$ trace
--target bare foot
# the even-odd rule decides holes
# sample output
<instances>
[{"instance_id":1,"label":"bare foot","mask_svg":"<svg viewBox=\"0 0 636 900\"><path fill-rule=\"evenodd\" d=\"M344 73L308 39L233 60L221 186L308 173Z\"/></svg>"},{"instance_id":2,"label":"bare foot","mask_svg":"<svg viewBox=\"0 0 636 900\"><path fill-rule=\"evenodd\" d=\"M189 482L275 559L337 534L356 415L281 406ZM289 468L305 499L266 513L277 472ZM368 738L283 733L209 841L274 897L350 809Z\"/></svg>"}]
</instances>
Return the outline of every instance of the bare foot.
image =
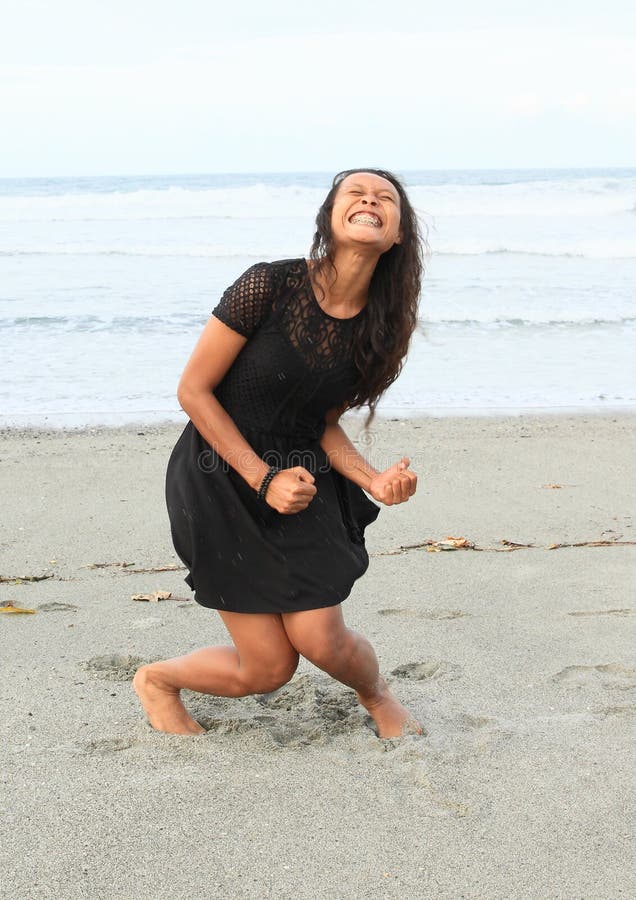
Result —
<instances>
[{"instance_id":1,"label":"bare foot","mask_svg":"<svg viewBox=\"0 0 636 900\"><path fill-rule=\"evenodd\" d=\"M177 734L203 734L206 730L190 716L180 699L179 691L169 687L162 681L160 674L160 664L150 664L141 667L136 673L133 680L133 687L143 706L151 726L160 731Z\"/></svg>"},{"instance_id":2,"label":"bare foot","mask_svg":"<svg viewBox=\"0 0 636 900\"><path fill-rule=\"evenodd\" d=\"M422 734L423 730L421 725L413 716L398 700L389 689L384 679L380 676L378 692L374 695L368 697L357 694L359 701L364 706L375 721L379 738L390 738L401 737L407 734Z\"/></svg>"}]
</instances>

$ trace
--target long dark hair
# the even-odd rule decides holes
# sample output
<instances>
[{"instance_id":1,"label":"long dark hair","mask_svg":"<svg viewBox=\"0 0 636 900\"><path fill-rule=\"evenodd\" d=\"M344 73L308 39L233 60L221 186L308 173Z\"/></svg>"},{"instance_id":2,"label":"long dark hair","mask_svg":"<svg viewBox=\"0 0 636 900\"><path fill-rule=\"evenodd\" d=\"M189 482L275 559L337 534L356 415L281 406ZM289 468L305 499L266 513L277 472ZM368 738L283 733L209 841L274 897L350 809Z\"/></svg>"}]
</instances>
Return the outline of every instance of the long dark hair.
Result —
<instances>
[{"instance_id":1,"label":"long dark hair","mask_svg":"<svg viewBox=\"0 0 636 900\"><path fill-rule=\"evenodd\" d=\"M417 324L417 308L424 267L423 239L416 214L399 179L393 173L373 168L359 168L341 171L335 176L330 190L316 216L316 230L310 252L310 257L316 269L328 278L338 275L333 261L335 249L331 227L331 217L335 199L341 183L347 176L356 173L370 173L384 178L394 186L400 197L401 221L401 242L396 244L380 256L370 283L366 313L355 325L354 360L360 374L354 393L348 404L349 408L369 407L365 428L372 422L378 400L399 375L407 353L411 336Z\"/></svg>"}]
</instances>

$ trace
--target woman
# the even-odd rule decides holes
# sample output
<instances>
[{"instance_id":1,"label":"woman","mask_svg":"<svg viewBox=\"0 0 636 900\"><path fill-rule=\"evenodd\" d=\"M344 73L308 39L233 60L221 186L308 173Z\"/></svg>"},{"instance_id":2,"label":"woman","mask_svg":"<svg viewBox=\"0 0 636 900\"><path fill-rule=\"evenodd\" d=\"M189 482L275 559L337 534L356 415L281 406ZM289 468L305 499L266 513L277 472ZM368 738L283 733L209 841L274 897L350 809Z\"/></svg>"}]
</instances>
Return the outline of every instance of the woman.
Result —
<instances>
[{"instance_id":1,"label":"woman","mask_svg":"<svg viewBox=\"0 0 636 900\"><path fill-rule=\"evenodd\" d=\"M224 294L203 331L180 379L177 398L190 419L170 456L166 478L166 497L175 549L190 572L186 579L199 604L218 610L234 645L210 647L177 658L140 667L133 684L154 729L192 735L205 730L188 714L180 699L181 688L228 697L271 692L291 679L301 655L353 690L375 721L379 737L395 737L421 727L393 695L379 673L376 656L368 640L345 626L340 605L369 564L363 530L380 512L376 502L390 505L407 501L417 487L406 457L379 473L357 451L338 423L344 409L369 405L371 421L379 397L399 374L415 324L422 268L421 243L416 216L398 179L386 171L366 169L339 172L316 218L317 229L309 258L253 265Z\"/></svg>"}]
</instances>

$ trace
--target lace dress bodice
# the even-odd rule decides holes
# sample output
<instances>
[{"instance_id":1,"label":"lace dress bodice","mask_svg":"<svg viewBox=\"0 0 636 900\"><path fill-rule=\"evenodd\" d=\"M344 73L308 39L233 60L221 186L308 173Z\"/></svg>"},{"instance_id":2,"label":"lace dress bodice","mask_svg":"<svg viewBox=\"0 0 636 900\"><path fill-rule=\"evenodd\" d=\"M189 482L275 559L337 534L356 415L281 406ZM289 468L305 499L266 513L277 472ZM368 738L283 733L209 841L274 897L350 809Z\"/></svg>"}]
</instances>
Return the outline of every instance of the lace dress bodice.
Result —
<instances>
[{"instance_id":1,"label":"lace dress bodice","mask_svg":"<svg viewBox=\"0 0 636 900\"><path fill-rule=\"evenodd\" d=\"M322 309L313 291L306 261L302 258L269 263L259 263L251 267L226 290L212 314L225 324L249 340L215 391L217 398L239 426L268 433L315 440L323 433L325 412L351 398L359 373L353 361L353 345L356 323L365 313L364 309L352 318L342 319L331 316Z\"/></svg>"}]
</instances>

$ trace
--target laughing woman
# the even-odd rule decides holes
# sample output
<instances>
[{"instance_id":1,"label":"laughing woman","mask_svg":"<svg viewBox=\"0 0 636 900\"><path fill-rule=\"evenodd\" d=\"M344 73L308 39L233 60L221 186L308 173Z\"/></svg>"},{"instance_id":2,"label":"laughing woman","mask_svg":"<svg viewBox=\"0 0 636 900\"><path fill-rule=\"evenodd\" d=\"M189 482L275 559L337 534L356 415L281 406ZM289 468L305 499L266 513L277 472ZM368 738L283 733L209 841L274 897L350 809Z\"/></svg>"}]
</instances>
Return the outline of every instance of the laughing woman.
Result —
<instances>
[{"instance_id":1,"label":"laughing woman","mask_svg":"<svg viewBox=\"0 0 636 900\"><path fill-rule=\"evenodd\" d=\"M371 643L345 625L341 605L369 563L364 541L364 528L376 519L380 506L407 502L417 487L406 456L381 473L356 451L338 421L345 409L369 406L369 422L379 398L399 374L416 323L422 266L422 244L415 213L399 180L387 171L364 169L339 172L318 214L310 257L253 265L225 292L204 329L180 379L177 398L190 419L171 454L166 474L166 498L175 550L190 572L185 579L200 605L218 610L234 645L207 647L183 656L141 667L133 684L154 729L191 735L205 731L189 714L180 699L181 689L228 697L271 692L290 680L302 656L353 690L376 724L379 737L395 737L421 727L386 686Z\"/></svg>"}]
</instances>

